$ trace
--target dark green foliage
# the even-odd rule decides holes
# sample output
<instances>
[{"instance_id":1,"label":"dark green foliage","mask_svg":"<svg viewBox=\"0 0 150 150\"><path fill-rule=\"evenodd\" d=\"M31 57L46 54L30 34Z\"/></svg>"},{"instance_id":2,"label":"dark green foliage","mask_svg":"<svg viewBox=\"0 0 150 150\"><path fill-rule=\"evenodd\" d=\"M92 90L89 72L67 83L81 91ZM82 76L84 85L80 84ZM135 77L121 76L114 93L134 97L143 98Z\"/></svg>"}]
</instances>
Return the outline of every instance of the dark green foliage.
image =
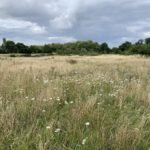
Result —
<instances>
[{"instance_id":1,"label":"dark green foliage","mask_svg":"<svg viewBox=\"0 0 150 150\"><path fill-rule=\"evenodd\" d=\"M136 45L140 45L144 44L144 40L142 39L138 40L135 44Z\"/></svg>"},{"instance_id":2,"label":"dark green foliage","mask_svg":"<svg viewBox=\"0 0 150 150\"><path fill-rule=\"evenodd\" d=\"M90 40L86 41L79 41L61 44L59 43L46 44L42 46L35 45L27 46L22 43L18 43L16 44L12 41L7 41L4 37L2 46L0 48L0 53L22 53L26 55L27 54L31 55L32 54L37 54L37 53L45 55L51 55L55 54L62 55L89 55L108 54L112 53L117 54L123 54L128 55L133 54L150 55L150 38L143 40L142 39L138 40L135 44L131 44L133 43L127 41L120 45L119 47L109 48L108 44L104 42L105 43L100 44L96 42ZM145 44L144 42L145 40Z\"/></svg>"},{"instance_id":3,"label":"dark green foliage","mask_svg":"<svg viewBox=\"0 0 150 150\"><path fill-rule=\"evenodd\" d=\"M27 48L29 47L21 43L18 43L15 45L18 53L27 53L27 54L31 53L29 48Z\"/></svg>"},{"instance_id":4,"label":"dark green foliage","mask_svg":"<svg viewBox=\"0 0 150 150\"><path fill-rule=\"evenodd\" d=\"M150 44L150 38L146 38L145 40L145 44Z\"/></svg>"},{"instance_id":5,"label":"dark green foliage","mask_svg":"<svg viewBox=\"0 0 150 150\"><path fill-rule=\"evenodd\" d=\"M131 54L139 54L146 55L150 55L150 44L146 45L144 44L142 45L132 45L132 47L130 47L129 52Z\"/></svg>"},{"instance_id":6,"label":"dark green foliage","mask_svg":"<svg viewBox=\"0 0 150 150\"><path fill-rule=\"evenodd\" d=\"M13 41L6 41L5 46L5 52L8 53L8 52L11 53L16 53L17 51L15 44Z\"/></svg>"},{"instance_id":7,"label":"dark green foliage","mask_svg":"<svg viewBox=\"0 0 150 150\"><path fill-rule=\"evenodd\" d=\"M43 47L42 46L32 45L29 47L30 51L30 52L35 53L43 53Z\"/></svg>"},{"instance_id":8,"label":"dark green foliage","mask_svg":"<svg viewBox=\"0 0 150 150\"><path fill-rule=\"evenodd\" d=\"M106 53L110 53L110 48L109 48L107 43L102 43L100 47L101 52Z\"/></svg>"},{"instance_id":9,"label":"dark green foliage","mask_svg":"<svg viewBox=\"0 0 150 150\"><path fill-rule=\"evenodd\" d=\"M123 52L129 49L132 45L132 43L127 41L127 42L124 43L119 46L119 51L120 49L122 53Z\"/></svg>"},{"instance_id":10,"label":"dark green foliage","mask_svg":"<svg viewBox=\"0 0 150 150\"><path fill-rule=\"evenodd\" d=\"M0 46L0 51L1 53L5 53L6 51L6 40L7 39L3 38L3 42L1 48Z\"/></svg>"},{"instance_id":11,"label":"dark green foliage","mask_svg":"<svg viewBox=\"0 0 150 150\"><path fill-rule=\"evenodd\" d=\"M45 46L43 48L44 52L48 53L52 53L52 51L51 46L47 45L43 45Z\"/></svg>"}]
</instances>

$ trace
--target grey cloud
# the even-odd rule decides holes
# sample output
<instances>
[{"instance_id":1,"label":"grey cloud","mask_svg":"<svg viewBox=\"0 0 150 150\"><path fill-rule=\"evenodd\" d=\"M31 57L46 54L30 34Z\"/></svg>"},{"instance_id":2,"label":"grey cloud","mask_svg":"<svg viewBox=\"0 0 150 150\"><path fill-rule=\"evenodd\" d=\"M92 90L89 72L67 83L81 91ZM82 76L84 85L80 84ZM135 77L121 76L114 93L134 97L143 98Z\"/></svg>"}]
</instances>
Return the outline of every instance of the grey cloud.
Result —
<instances>
[{"instance_id":1,"label":"grey cloud","mask_svg":"<svg viewBox=\"0 0 150 150\"><path fill-rule=\"evenodd\" d=\"M110 43L111 46L118 44L124 40L128 40L135 41L141 38L145 38L150 36L150 25L149 27L150 19L149 14L150 0L124 0L120 1L112 0L72 0L22 0L24 1L17 0L0 0L0 32L1 38L4 37L12 38L17 40L21 40L28 43L41 43L46 42L64 42L78 40L84 40L89 39L94 40L98 42L102 42L106 41Z\"/></svg>"}]
</instances>

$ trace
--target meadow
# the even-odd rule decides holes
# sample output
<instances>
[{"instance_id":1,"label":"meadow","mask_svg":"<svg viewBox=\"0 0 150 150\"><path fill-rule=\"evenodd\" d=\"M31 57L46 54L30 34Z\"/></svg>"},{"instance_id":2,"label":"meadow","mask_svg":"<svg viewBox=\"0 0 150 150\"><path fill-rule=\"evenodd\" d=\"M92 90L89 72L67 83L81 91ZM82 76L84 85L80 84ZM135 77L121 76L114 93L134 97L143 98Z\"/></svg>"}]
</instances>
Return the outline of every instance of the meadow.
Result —
<instances>
[{"instance_id":1,"label":"meadow","mask_svg":"<svg viewBox=\"0 0 150 150\"><path fill-rule=\"evenodd\" d=\"M17 57L13 58L0 55L0 150L146 150L150 149L150 58L146 57L138 56L105 55L97 56L65 56L31 57L21 58Z\"/></svg>"}]
</instances>

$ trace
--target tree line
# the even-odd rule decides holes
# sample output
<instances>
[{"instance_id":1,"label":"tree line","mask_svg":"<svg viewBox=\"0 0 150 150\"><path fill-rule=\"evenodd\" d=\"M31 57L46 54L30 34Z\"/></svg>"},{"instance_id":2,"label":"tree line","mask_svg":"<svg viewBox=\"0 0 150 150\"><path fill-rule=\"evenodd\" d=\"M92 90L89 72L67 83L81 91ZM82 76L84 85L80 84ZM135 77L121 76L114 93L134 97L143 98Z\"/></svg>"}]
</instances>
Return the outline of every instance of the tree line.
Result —
<instances>
[{"instance_id":1,"label":"tree line","mask_svg":"<svg viewBox=\"0 0 150 150\"><path fill-rule=\"evenodd\" d=\"M38 53L54 54L63 55L69 55L73 54L82 55L88 55L107 54L127 54L125 55L135 54L150 55L150 38L146 38L145 40L140 40L135 43L130 43L132 42L127 41L121 44L120 46L116 47L110 48L107 43L103 43L99 44L98 42L90 41L92 40L84 41L79 41L61 44L60 43L56 43L41 45L42 46L34 45L28 46L22 43L15 43L14 41L6 40L4 37L2 45L0 47L0 53L4 54L11 53L31 54Z\"/></svg>"}]
</instances>

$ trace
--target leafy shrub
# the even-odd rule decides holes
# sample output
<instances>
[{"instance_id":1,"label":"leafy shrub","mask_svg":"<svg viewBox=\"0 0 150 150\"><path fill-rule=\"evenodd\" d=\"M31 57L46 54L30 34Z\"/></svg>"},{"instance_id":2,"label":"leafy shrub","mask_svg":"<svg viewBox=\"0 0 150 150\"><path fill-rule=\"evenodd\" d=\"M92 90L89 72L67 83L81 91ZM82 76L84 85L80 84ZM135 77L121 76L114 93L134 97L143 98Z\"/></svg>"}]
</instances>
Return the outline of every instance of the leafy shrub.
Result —
<instances>
[{"instance_id":1,"label":"leafy shrub","mask_svg":"<svg viewBox=\"0 0 150 150\"><path fill-rule=\"evenodd\" d=\"M68 63L73 64L77 64L77 61L73 59L69 59L71 60L67 60Z\"/></svg>"}]
</instances>

